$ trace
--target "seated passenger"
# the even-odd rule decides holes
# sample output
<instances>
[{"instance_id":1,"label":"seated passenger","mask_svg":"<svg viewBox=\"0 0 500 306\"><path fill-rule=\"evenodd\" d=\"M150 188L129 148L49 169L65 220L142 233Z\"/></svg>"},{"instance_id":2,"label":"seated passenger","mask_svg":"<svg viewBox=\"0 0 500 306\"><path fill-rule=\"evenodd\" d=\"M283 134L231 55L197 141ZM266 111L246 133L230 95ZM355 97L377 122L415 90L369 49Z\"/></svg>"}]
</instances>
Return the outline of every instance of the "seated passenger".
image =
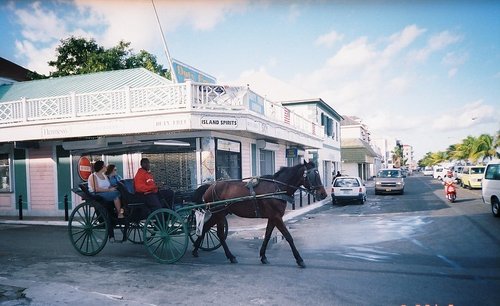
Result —
<instances>
[{"instance_id":1,"label":"seated passenger","mask_svg":"<svg viewBox=\"0 0 500 306\"><path fill-rule=\"evenodd\" d=\"M105 174L108 178L110 182L111 186L116 187L121 180L122 180L122 177L117 173L117 169L115 165L113 164L109 164L107 167Z\"/></svg>"},{"instance_id":2,"label":"seated passenger","mask_svg":"<svg viewBox=\"0 0 500 306\"><path fill-rule=\"evenodd\" d=\"M134 186L135 192L144 196L145 198L146 204L151 211L165 207L169 208L171 206L174 194L172 190L168 189L164 190L159 190L150 171L150 161L146 158L142 158L140 162L141 166L138 170L134 178Z\"/></svg>"},{"instance_id":3,"label":"seated passenger","mask_svg":"<svg viewBox=\"0 0 500 306\"><path fill-rule=\"evenodd\" d=\"M124 212L121 207L120 194L115 187L111 186L110 182L108 178L105 174L106 168L103 161L99 160L94 163L94 172L89 176L88 181L88 185L89 191L97 195L101 196L104 200L109 201L113 201L119 218L124 218Z\"/></svg>"}]
</instances>

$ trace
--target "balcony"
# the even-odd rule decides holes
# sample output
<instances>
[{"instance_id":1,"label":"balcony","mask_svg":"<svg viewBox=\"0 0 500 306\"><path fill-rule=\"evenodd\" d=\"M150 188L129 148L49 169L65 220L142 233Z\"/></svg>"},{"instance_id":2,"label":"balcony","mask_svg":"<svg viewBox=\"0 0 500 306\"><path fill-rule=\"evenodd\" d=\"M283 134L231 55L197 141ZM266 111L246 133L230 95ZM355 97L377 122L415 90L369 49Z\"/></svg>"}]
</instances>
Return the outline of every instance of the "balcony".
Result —
<instances>
[{"instance_id":1,"label":"balcony","mask_svg":"<svg viewBox=\"0 0 500 306\"><path fill-rule=\"evenodd\" d=\"M179 84L172 84L150 87L125 88L118 90L56 96L31 99L22 99L14 101L0 102L0 129L18 128L39 125L54 125L84 121L112 118L117 119L130 117L176 113L224 114L243 115L265 121L291 131L300 133L320 140L324 137L322 128L316 123L310 121L277 103L271 102L244 86L230 86L188 82Z\"/></svg>"}]
</instances>

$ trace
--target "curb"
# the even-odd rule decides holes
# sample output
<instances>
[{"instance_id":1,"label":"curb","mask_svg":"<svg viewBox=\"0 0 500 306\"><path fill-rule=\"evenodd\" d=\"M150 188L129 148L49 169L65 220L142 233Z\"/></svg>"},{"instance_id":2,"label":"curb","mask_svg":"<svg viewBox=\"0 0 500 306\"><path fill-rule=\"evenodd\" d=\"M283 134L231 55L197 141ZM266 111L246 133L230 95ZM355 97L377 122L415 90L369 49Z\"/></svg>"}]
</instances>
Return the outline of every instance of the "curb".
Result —
<instances>
[{"instance_id":1,"label":"curb","mask_svg":"<svg viewBox=\"0 0 500 306\"><path fill-rule=\"evenodd\" d=\"M290 220L300 216L320 207L326 204L330 203L331 200L328 196L327 198L304 207L296 210L292 210L286 211L283 220L285 223ZM250 231L259 230L265 229L267 225L267 219L260 219L264 222L251 226L245 226L231 227L228 229L232 232ZM241 218L237 217L235 218Z\"/></svg>"},{"instance_id":2,"label":"curb","mask_svg":"<svg viewBox=\"0 0 500 306\"><path fill-rule=\"evenodd\" d=\"M36 225L59 226L68 226L68 221L42 220L0 220L0 224L19 225ZM290 210L286 211L283 218L284 222L292 219L309 212L330 202L330 199L327 197L326 199L319 201L296 210ZM257 230L261 230L266 228L267 223L266 219L261 219L263 222L256 225L248 226L241 226L230 228L230 232L236 232Z\"/></svg>"}]
</instances>

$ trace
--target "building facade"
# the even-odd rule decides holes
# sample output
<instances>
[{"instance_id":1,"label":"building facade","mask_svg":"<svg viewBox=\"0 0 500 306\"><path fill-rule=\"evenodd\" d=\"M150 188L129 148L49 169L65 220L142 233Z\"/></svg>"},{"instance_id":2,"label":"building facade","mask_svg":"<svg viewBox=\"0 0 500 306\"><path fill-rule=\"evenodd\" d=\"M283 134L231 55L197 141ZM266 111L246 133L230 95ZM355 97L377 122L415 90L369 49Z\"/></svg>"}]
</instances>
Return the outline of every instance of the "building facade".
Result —
<instances>
[{"instance_id":1,"label":"building facade","mask_svg":"<svg viewBox=\"0 0 500 306\"><path fill-rule=\"evenodd\" d=\"M342 138L341 143L342 167L342 174L357 176L364 180L366 180L376 175L377 171L381 164L382 158L374 149L371 145L371 133L365 124L363 124L360 118L353 116L343 116L343 120L341 122Z\"/></svg>"},{"instance_id":2,"label":"building facade","mask_svg":"<svg viewBox=\"0 0 500 306\"><path fill-rule=\"evenodd\" d=\"M340 115L331 107L320 98L316 99L310 99L290 101L285 101L281 103L288 108L304 116L308 119L321 125L323 129L324 139L321 148L315 150L314 148L307 150L307 154L311 159L315 161L318 166L324 184L327 185L332 182L336 172L341 170L341 151L340 149L341 135L340 121L344 118Z\"/></svg>"},{"instance_id":3,"label":"building facade","mask_svg":"<svg viewBox=\"0 0 500 306\"><path fill-rule=\"evenodd\" d=\"M132 178L138 168L140 158L146 156L152 160L154 174L160 184L167 184L177 190L196 188L200 184L226 178L236 179L275 173L280 167L297 163L312 157L320 167L328 165L333 167L332 160L340 160L339 152L327 153L325 144L339 142L341 137L313 120L280 104L269 101L245 86L230 86L189 82L175 84L143 68L139 68L0 85L0 215L16 215L20 202L28 215L63 215L65 200L72 208L81 200L70 191L88 177L92 162L101 159L108 163L116 164L123 178ZM162 143L162 148L149 152L136 152L134 146L153 141ZM322 118L320 108L331 117L339 115L321 104L312 111L316 118ZM117 155L94 153L119 147L130 149ZM328 158L326 165L321 158Z\"/></svg>"}]
</instances>

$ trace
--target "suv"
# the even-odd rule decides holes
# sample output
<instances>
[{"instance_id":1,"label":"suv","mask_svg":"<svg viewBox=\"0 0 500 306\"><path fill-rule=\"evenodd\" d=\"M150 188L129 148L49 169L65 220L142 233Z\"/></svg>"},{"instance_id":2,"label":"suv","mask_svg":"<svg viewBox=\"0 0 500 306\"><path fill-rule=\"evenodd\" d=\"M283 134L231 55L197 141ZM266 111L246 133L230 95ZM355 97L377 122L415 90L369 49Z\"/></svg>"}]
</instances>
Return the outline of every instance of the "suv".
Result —
<instances>
[{"instance_id":1,"label":"suv","mask_svg":"<svg viewBox=\"0 0 500 306\"><path fill-rule=\"evenodd\" d=\"M462 175L460 179L461 183L460 183L462 187L471 189L474 188L482 188L482 180L485 168L484 166L467 166L463 168Z\"/></svg>"},{"instance_id":2,"label":"suv","mask_svg":"<svg viewBox=\"0 0 500 306\"><path fill-rule=\"evenodd\" d=\"M500 161L491 161L486 167L483 178L482 183L482 198L484 203L491 205L492 214L496 217L500 217L499 207L500 205Z\"/></svg>"},{"instance_id":3,"label":"suv","mask_svg":"<svg viewBox=\"0 0 500 306\"><path fill-rule=\"evenodd\" d=\"M404 180L404 176L401 170L397 169L381 169L377 174L375 178L375 194L386 193L395 193L404 194L404 187L405 183Z\"/></svg>"}]
</instances>

